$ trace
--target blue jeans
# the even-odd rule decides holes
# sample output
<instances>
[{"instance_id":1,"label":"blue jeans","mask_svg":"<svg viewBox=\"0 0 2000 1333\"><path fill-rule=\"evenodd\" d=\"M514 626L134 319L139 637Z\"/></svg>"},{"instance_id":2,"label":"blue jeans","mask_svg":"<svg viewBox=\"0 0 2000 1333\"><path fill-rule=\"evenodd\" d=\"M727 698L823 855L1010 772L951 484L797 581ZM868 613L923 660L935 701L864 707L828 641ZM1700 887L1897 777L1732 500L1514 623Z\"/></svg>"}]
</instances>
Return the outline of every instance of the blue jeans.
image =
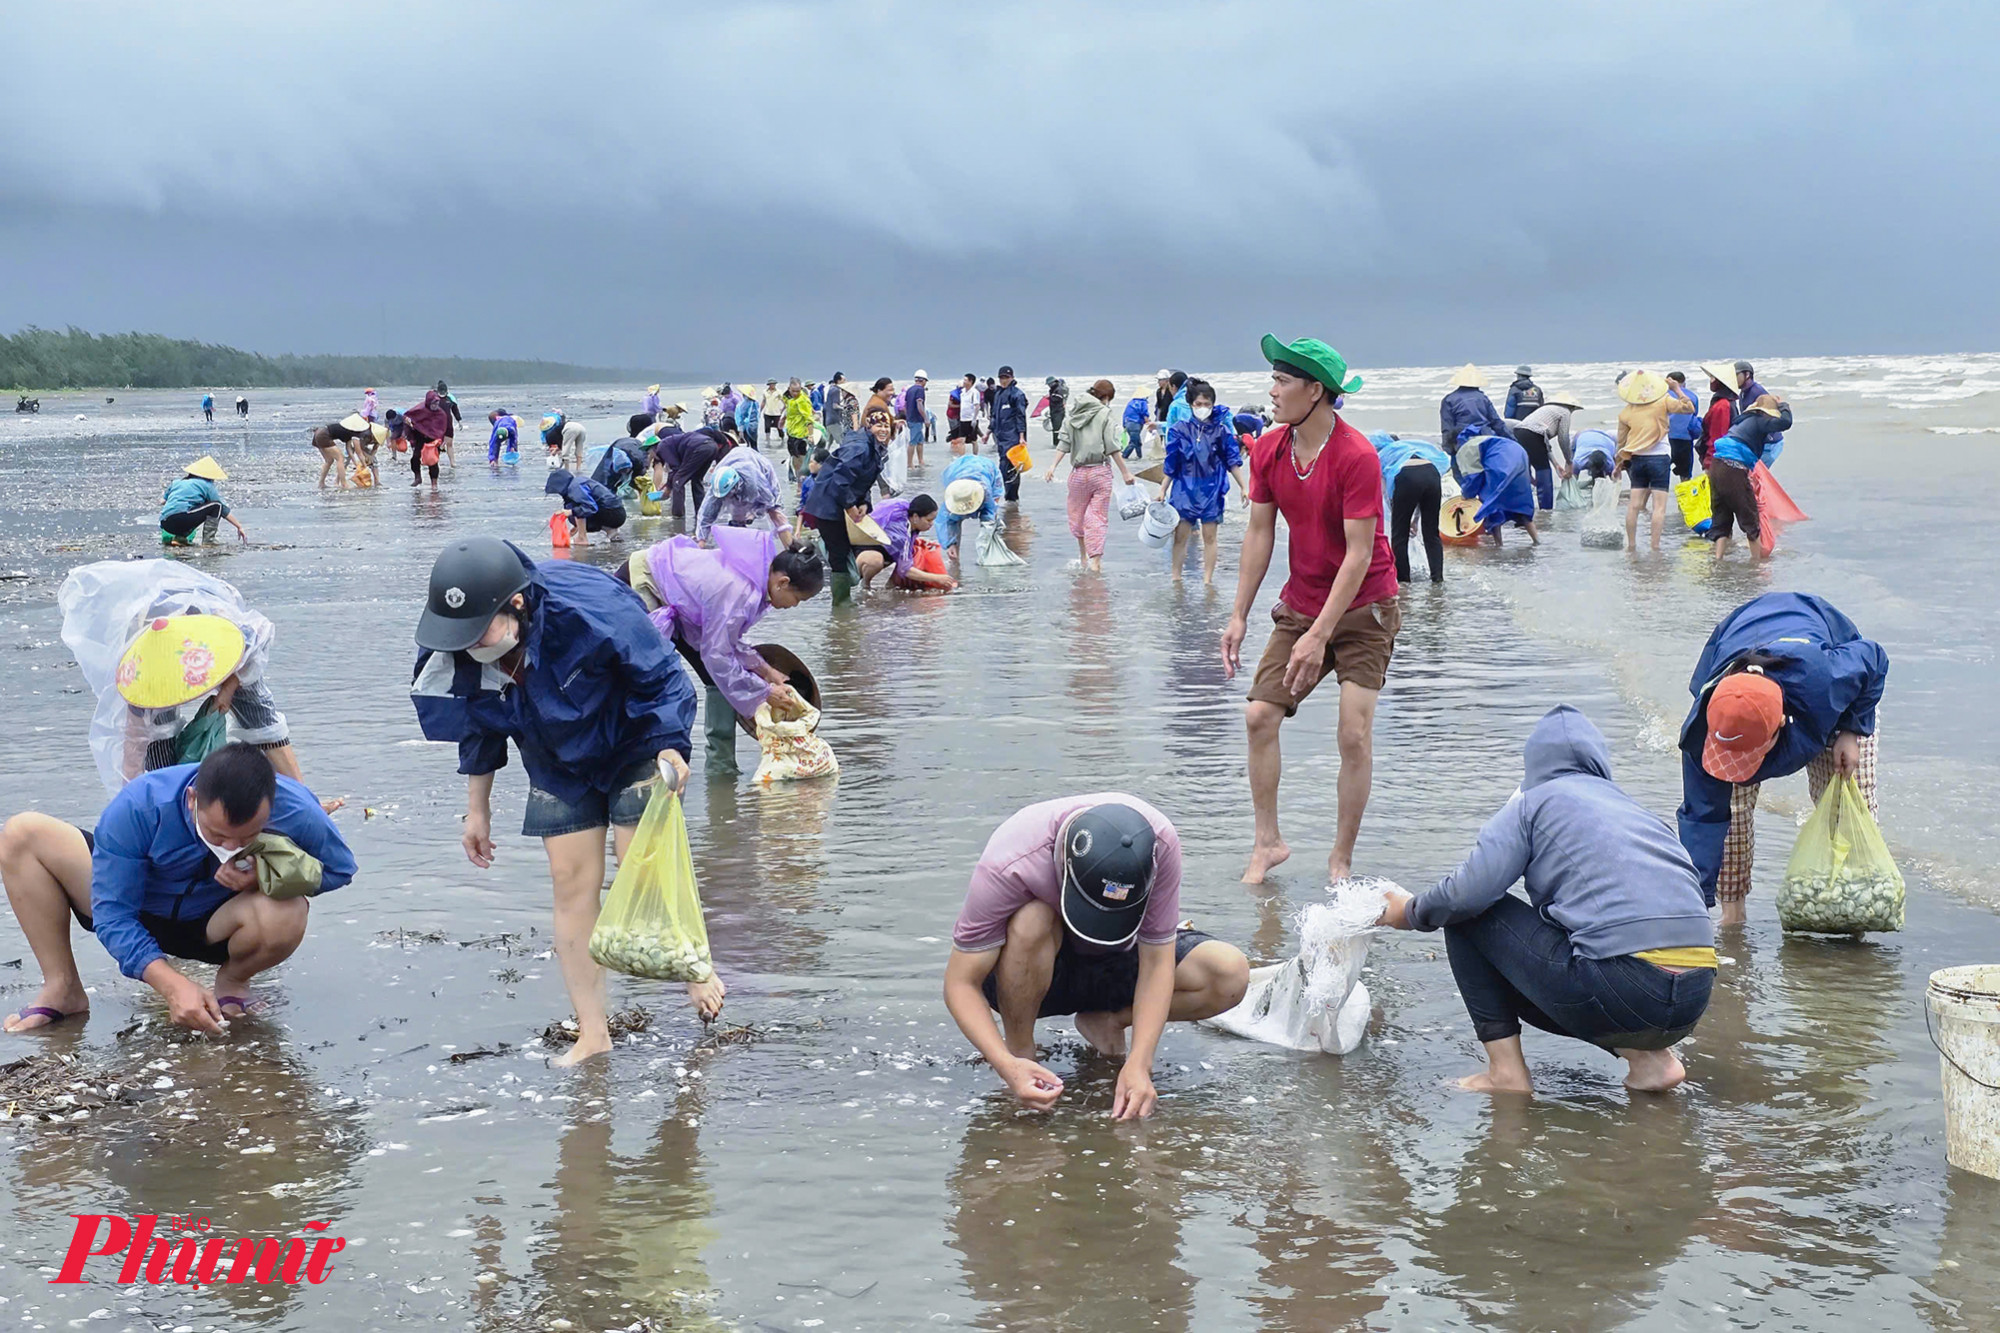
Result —
<instances>
[{"instance_id":1,"label":"blue jeans","mask_svg":"<svg viewBox=\"0 0 2000 1333\"><path fill-rule=\"evenodd\" d=\"M1544 511L1553 510L1555 488L1552 467L1542 467L1534 470L1534 483L1539 509Z\"/></svg>"},{"instance_id":2,"label":"blue jeans","mask_svg":"<svg viewBox=\"0 0 2000 1333\"><path fill-rule=\"evenodd\" d=\"M1128 429L1128 443L1122 452L1124 457L1133 458L1143 456L1143 439L1140 432Z\"/></svg>"},{"instance_id":3,"label":"blue jeans","mask_svg":"<svg viewBox=\"0 0 2000 1333\"><path fill-rule=\"evenodd\" d=\"M1690 1034L1708 1004L1715 974L1713 969L1691 969L1677 974L1630 955L1592 961L1574 952L1567 932L1546 920L1533 906L1509 894L1475 919L1444 927L1450 965L1479 1040L1484 1043L1519 1036L1522 1021L1548 1032L1579 1039L1606 1049L1664 1050Z\"/></svg>"}]
</instances>

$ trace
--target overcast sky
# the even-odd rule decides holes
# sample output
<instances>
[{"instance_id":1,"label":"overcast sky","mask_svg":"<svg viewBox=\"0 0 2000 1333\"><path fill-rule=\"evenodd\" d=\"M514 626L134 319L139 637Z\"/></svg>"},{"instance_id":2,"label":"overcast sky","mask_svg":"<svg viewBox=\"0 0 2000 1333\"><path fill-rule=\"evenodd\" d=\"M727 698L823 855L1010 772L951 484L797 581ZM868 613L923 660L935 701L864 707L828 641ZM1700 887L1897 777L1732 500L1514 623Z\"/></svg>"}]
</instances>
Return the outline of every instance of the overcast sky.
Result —
<instances>
[{"instance_id":1,"label":"overcast sky","mask_svg":"<svg viewBox=\"0 0 2000 1333\"><path fill-rule=\"evenodd\" d=\"M163 332L266 350L529 356L660 370L867 375L994 366L1250 368L1262 332L1326 337L1359 365L1998 349L2000 18L1991 4L1455 2L771 3L102 3L31 0L7 6L8 72L0 87L0 333L29 324Z\"/></svg>"}]
</instances>

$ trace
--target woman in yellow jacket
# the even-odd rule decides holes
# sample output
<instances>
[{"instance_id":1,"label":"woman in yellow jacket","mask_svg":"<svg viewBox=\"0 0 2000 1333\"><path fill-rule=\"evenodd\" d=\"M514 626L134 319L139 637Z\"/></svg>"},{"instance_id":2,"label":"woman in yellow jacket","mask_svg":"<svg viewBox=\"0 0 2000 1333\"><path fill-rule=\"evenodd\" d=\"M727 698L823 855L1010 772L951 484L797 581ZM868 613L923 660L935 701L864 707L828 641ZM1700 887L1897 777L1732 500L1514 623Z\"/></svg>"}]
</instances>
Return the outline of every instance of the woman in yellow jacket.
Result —
<instances>
[{"instance_id":1,"label":"woman in yellow jacket","mask_svg":"<svg viewBox=\"0 0 2000 1333\"><path fill-rule=\"evenodd\" d=\"M784 424L788 457L792 479L796 482L804 466L815 428L815 420L810 397L797 378L793 378L785 394Z\"/></svg>"}]
</instances>

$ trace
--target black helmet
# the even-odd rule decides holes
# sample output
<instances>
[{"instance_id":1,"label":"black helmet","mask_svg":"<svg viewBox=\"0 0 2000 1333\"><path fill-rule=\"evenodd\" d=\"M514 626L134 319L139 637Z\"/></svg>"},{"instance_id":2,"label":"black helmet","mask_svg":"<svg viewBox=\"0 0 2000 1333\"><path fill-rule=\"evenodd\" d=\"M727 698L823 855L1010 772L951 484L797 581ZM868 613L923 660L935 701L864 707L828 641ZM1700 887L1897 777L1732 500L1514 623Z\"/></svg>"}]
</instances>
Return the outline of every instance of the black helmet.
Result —
<instances>
[{"instance_id":1,"label":"black helmet","mask_svg":"<svg viewBox=\"0 0 2000 1333\"><path fill-rule=\"evenodd\" d=\"M441 379L436 382L435 391L441 394L448 394L449 390L445 381Z\"/></svg>"},{"instance_id":2,"label":"black helmet","mask_svg":"<svg viewBox=\"0 0 2000 1333\"><path fill-rule=\"evenodd\" d=\"M439 554L431 571L427 605L414 634L419 647L440 651L459 651L470 647L482 637L494 615L512 595L530 585L530 568L521 552L510 543L492 536L475 536L456 541Z\"/></svg>"},{"instance_id":3,"label":"black helmet","mask_svg":"<svg viewBox=\"0 0 2000 1333\"><path fill-rule=\"evenodd\" d=\"M1071 817L1063 831L1060 859L1062 874L1060 913L1069 930L1087 943L1118 948L1132 940L1139 931L1150 895L1155 837L1150 821L1135 808L1115 802L1085 808Z\"/></svg>"}]
</instances>

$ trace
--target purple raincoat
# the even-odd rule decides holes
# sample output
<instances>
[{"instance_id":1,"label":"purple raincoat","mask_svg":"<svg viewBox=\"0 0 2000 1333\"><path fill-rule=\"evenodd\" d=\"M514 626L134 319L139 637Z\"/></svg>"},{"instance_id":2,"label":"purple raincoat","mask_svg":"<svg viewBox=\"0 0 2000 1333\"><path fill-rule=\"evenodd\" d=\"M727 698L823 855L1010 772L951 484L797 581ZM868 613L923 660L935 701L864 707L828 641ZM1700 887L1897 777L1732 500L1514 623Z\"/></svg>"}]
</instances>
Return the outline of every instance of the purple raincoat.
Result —
<instances>
[{"instance_id":1,"label":"purple raincoat","mask_svg":"<svg viewBox=\"0 0 2000 1333\"><path fill-rule=\"evenodd\" d=\"M665 605L650 614L654 624L669 642L678 636L697 650L714 684L737 713L750 718L767 697L771 686L761 674L763 661L744 641L745 634L769 609L768 586L771 563L782 547L775 534L759 529L724 527L714 530L715 547L708 550L686 536L677 536L646 551L648 566Z\"/></svg>"},{"instance_id":2,"label":"purple raincoat","mask_svg":"<svg viewBox=\"0 0 2000 1333\"><path fill-rule=\"evenodd\" d=\"M910 498L898 498L881 502L872 508L870 515L890 539L889 546L894 565L894 573L899 578L907 576L914 561L914 542L909 523Z\"/></svg>"}]
</instances>

